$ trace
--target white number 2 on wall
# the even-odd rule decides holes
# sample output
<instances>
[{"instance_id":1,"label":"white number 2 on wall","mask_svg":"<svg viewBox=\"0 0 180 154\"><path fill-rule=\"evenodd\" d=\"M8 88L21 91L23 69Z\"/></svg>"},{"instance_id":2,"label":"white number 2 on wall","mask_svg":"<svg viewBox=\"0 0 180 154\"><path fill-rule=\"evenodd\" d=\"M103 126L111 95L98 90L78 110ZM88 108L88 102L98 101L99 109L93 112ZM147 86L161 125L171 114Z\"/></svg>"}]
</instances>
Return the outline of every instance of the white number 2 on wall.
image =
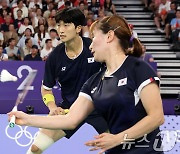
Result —
<instances>
[{"instance_id":1,"label":"white number 2 on wall","mask_svg":"<svg viewBox=\"0 0 180 154\"><path fill-rule=\"evenodd\" d=\"M17 89L18 90L23 90L25 85L25 83L28 83L26 81L29 74L32 70L33 69L29 66L27 65L23 65L19 67L17 71L17 75L20 79L21 78L23 77L22 72L23 70L27 70L28 72L28 74L21 84L19 86ZM30 86L26 88L28 89L26 90L34 90L34 86Z\"/></svg>"}]
</instances>

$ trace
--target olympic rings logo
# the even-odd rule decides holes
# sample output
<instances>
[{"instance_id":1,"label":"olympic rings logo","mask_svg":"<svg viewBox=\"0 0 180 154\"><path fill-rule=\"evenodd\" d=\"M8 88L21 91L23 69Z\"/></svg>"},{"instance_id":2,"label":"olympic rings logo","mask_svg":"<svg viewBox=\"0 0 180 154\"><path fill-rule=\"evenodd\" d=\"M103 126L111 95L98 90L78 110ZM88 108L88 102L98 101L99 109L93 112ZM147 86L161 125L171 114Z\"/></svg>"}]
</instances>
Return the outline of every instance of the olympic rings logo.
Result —
<instances>
[{"instance_id":1,"label":"olympic rings logo","mask_svg":"<svg viewBox=\"0 0 180 154\"><path fill-rule=\"evenodd\" d=\"M18 145L22 147L30 146L34 139L37 135L38 132L35 133L34 136L28 131L27 130L28 126L25 126L24 129L20 126L19 125L15 125L21 129L16 133L14 137L10 136L8 132L9 128L11 129L13 129L8 126L10 125L8 125L5 130L6 136L11 139L12 139L13 141L14 139L17 144ZM23 144L19 142L19 140L23 135L24 134L29 140L30 141L26 144Z\"/></svg>"}]
</instances>

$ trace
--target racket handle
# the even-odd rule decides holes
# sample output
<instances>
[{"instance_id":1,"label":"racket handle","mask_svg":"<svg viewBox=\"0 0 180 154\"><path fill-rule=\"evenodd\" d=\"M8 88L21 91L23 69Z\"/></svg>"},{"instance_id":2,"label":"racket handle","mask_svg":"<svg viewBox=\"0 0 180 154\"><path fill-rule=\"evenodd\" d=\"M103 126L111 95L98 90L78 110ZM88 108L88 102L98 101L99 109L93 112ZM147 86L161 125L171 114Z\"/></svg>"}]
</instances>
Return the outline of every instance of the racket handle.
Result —
<instances>
[{"instance_id":1,"label":"racket handle","mask_svg":"<svg viewBox=\"0 0 180 154\"><path fill-rule=\"evenodd\" d=\"M11 118L10 122L9 123L9 127L12 128L15 126L15 121L16 117L13 115Z\"/></svg>"},{"instance_id":2,"label":"racket handle","mask_svg":"<svg viewBox=\"0 0 180 154\"><path fill-rule=\"evenodd\" d=\"M10 128L13 128L15 125L15 121L16 117L13 115L10 120L9 125ZM13 111L17 111L17 106L16 106L11 110Z\"/></svg>"}]
</instances>

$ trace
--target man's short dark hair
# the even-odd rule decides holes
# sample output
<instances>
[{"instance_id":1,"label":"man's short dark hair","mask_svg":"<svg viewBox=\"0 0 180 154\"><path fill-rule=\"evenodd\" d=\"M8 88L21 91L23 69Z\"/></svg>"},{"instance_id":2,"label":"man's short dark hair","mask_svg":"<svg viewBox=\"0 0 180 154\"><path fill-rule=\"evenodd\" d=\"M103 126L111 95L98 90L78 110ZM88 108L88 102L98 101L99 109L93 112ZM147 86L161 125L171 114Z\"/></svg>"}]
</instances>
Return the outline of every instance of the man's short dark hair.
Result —
<instances>
[{"instance_id":1,"label":"man's short dark hair","mask_svg":"<svg viewBox=\"0 0 180 154\"><path fill-rule=\"evenodd\" d=\"M50 30L50 33L53 32L57 33L57 30L53 28Z\"/></svg>"},{"instance_id":2,"label":"man's short dark hair","mask_svg":"<svg viewBox=\"0 0 180 154\"><path fill-rule=\"evenodd\" d=\"M65 23L72 23L76 26L75 27L82 25L80 26L84 26L85 24L85 17L83 13L80 9L76 8L65 8L67 9L63 9L63 10L58 12L55 17L57 23L60 23L58 22L63 21Z\"/></svg>"},{"instance_id":3,"label":"man's short dark hair","mask_svg":"<svg viewBox=\"0 0 180 154\"><path fill-rule=\"evenodd\" d=\"M9 38L8 43L8 44L15 40L14 38Z\"/></svg>"},{"instance_id":4,"label":"man's short dark hair","mask_svg":"<svg viewBox=\"0 0 180 154\"><path fill-rule=\"evenodd\" d=\"M50 39L46 39L45 41L46 45L49 41L53 41Z\"/></svg>"}]
</instances>

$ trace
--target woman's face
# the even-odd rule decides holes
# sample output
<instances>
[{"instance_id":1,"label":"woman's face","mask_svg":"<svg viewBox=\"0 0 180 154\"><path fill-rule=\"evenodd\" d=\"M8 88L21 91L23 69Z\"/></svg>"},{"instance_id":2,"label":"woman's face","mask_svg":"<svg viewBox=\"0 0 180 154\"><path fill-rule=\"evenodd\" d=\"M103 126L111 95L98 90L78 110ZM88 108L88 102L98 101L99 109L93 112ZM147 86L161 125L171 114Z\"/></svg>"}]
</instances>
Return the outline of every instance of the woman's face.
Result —
<instances>
[{"instance_id":1,"label":"woman's face","mask_svg":"<svg viewBox=\"0 0 180 154\"><path fill-rule=\"evenodd\" d=\"M107 36L106 34L102 34L104 33L100 30L96 28L95 28L92 35L92 42L90 46L91 53L93 54L95 60L99 62L104 62L104 56L107 49L106 50L106 45L107 39L106 41Z\"/></svg>"},{"instance_id":2,"label":"woman's face","mask_svg":"<svg viewBox=\"0 0 180 154\"><path fill-rule=\"evenodd\" d=\"M45 29L44 25L40 25L39 29L41 29L39 30L43 32Z\"/></svg>"}]
</instances>

